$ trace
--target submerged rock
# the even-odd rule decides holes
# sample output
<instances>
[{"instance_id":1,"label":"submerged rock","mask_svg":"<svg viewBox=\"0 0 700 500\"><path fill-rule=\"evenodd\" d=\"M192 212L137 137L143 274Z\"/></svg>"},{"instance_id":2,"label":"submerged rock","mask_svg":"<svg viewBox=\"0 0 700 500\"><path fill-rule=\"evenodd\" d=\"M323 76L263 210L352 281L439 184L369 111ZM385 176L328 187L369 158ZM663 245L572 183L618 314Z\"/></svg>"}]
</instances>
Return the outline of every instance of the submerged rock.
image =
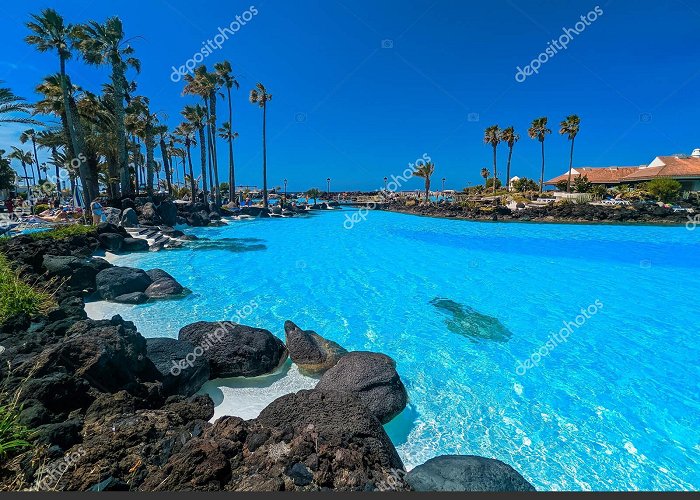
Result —
<instances>
[{"instance_id":1,"label":"submerged rock","mask_svg":"<svg viewBox=\"0 0 700 500\"><path fill-rule=\"evenodd\" d=\"M406 482L416 491L478 491L491 492L514 491L535 491L535 488L514 469L510 466L498 460L474 456L445 455L431 459L407 473Z\"/></svg>"},{"instance_id":2,"label":"submerged rock","mask_svg":"<svg viewBox=\"0 0 700 500\"><path fill-rule=\"evenodd\" d=\"M228 322L198 322L185 326L180 330L178 338L189 342L204 349L203 355L210 361L211 378L239 377L238 376L250 377L262 375L274 371L287 359L287 352L284 343L267 330L261 329Z\"/></svg>"},{"instance_id":3,"label":"submerged rock","mask_svg":"<svg viewBox=\"0 0 700 500\"><path fill-rule=\"evenodd\" d=\"M308 374L319 374L324 372L335 365L341 357L348 352L336 343L328 340L319 335L315 332L310 330L305 331L301 329L291 321L286 321L284 325L287 350L292 361L299 366L300 372Z\"/></svg>"},{"instance_id":4,"label":"submerged rock","mask_svg":"<svg viewBox=\"0 0 700 500\"><path fill-rule=\"evenodd\" d=\"M319 391L335 391L356 394L373 415L383 423L387 423L404 409L408 401L407 392L395 368L395 361L387 355L370 352L358 352L349 352L341 358L335 366L327 370L315 388Z\"/></svg>"},{"instance_id":5,"label":"submerged rock","mask_svg":"<svg viewBox=\"0 0 700 500\"><path fill-rule=\"evenodd\" d=\"M186 290L168 273L160 269L154 269L146 272L150 279L151 277L152 282L145 291L145 295L151 299L157 299L170 298L182 295Z\"/></svg>"},{"instance_id":6,"label":"submerged rock","mask_svg":"<svg viewBox=\"0 0 700 500\"><path fill-rule=\"evenodd\" d=\"M482 314L470 307L463 305L451 300L442 298L436 298L429 302L441 312L452 317L444 321L451 332L468 337L473 340L491 340L499 342L507 342L513 334L496 318Z\"/></svg>"}]
</instances>

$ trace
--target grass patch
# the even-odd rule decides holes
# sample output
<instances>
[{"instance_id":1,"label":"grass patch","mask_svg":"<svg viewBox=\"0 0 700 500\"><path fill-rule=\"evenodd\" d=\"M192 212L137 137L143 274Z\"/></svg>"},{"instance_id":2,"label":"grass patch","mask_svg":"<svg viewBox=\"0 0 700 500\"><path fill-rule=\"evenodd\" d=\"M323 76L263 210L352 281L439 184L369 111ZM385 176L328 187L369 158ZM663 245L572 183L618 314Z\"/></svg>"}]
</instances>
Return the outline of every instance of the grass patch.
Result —
<instances>
[{"instance_id":1,"label":"grass patch","mask_svg":"<svg viewBox=\"0 0 700 500\"><path fill-rule=\"evenodd\" d=\"M30 430L19 422L19 416L22 409L21 405L18 403L19 393L17 393L6 403L0 405L0 459L4 459L22 449L30 446L29 439L31 434ZM0 391L0 396L3 400L7 399L8 395Z\"/></svg>"},{"instance_id":2,"label":"grass patch","mask_svg":"<svg viewBox=\"0 0 700 500\"><path fill-rule=\"evenodd\" d=\"M67 237L95 234L96 230L95 226L88 226L79 224L75 224L46 231L28 234L31 238L39 240L44 239L53 239L55 240L69 238Z\"/></svg>"},{"instance_id":3,"label":"grass patch","mask_svg":"<svg viewBox=\"0 0 700 500\"><path fill-rule=\"evenodd\" d=\"M36 314L45 312L55 305L52 295L43 290L38 290L21 280L15 271L11 269L5 257L0 254L0 323L2 323L11 316L21 313L25 313L31 316Z\"/></svg>"}]
</instances>

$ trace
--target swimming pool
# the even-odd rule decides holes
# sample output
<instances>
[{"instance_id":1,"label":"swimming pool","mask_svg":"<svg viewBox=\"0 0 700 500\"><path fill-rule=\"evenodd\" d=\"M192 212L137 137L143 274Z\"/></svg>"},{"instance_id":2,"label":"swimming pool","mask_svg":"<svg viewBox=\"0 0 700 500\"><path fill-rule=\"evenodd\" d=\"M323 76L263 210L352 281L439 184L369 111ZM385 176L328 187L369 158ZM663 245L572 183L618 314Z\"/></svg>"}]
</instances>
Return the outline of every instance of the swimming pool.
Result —
<instances>
[{"instance_id":1,"label":"swimming pool","mask_svg":"<svg viewBox=\"0 0 700 500\"><path fill-rule=\"evenodd\" d=\"M700 288L700 232L677 227L488 223L423 218L375 211L349 229L343 228L349 208L299 218L240 221L225 227L187 230L205 239L186 249L119 257L118 265L165 269L194 292L183 300L132 306L108 304L101 309L106 317L116 312L135 322L143 335L176 337L179 328L194 321L231 319L242 306L254 301L260 306L244 322L284 337L283 324L287 318L350 349L380 351L393 357L410 396L409 407L386 427L406 466L413 467L440 453L474 454L501 459L515 467L539 490L672 490L700 488L700 343L697 299ZM284 386L295 391L298 374L291 372Z\"/></svg>"}]
</instances>

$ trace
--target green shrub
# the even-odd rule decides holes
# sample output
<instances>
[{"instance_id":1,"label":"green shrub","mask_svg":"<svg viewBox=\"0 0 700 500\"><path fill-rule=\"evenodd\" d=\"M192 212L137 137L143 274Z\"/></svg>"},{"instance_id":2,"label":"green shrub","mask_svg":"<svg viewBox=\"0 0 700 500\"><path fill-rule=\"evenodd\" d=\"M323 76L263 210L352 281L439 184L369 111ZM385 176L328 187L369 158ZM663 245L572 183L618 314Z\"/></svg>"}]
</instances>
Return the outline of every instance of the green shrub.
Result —
<instances>
[{"instance_id":1,"label":"green shrub","mask_svg":"<svg viewBox=\"0 0 700 500\"><path fill-rule=\"evenodd\" d=\"M652 196L661 201L666 203L674 201L679 198L682 186L678 181L668 178L657 178L646 183L645 188Z\"/></svg>"},{"instance_id":2,"label":"green shrub","mask_svg":"<svg viewBox=\"0 0 700 500\"><path fill-rule=\"evenodd\" d=\"M15 271L10 268L5 257L0 254L0 324L13 315L21 313L25 313L31 316L40 313L45 312L54 305L53 297L45 291L36 290L31 286L21 280Z\"/></svg>"},{"instance_id":3,"label":"green shrub","mask_svg":"<svg viewBox=\"0 0 700 500\"><path fill-rule=\"evenodd\" d=\"M52 230L34 233L29 236L35 239L64 239L72 236L96 234L96 229L92 226L87 226L79 224L70 225L61 227Z\"/></svg>"},{"instance_id":4,"label":"green shrub","mask_svg":"<svg viewBox=\"0 0 700 500\"><path fill-rule=\"evenodd\" d=\"M586 175L576 177L573 181L573 185L576 192L581 193L589 193L593 186Z\"/></svg>"},{"instance_id":5,"label":"green shrub","mask_svg":"<svg viewBox=\"0 0 700 500\"><path fill-rule=\"evenodd\" d=\"M49 205L45 204L38 204L33 207L33 212L36 216L37 215L49 209L50 207Z\"/></svg>"}]
</instances>

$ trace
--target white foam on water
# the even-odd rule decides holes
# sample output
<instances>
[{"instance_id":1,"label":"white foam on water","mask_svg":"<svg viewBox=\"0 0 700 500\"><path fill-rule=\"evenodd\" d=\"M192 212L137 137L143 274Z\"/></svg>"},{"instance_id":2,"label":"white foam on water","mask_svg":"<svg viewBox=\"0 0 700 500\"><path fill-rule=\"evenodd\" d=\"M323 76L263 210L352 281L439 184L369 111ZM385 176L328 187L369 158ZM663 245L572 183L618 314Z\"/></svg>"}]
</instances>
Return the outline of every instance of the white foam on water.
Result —
<instances>
[{"instance_id":1,"label":"white foam on water","mask_svg":"<svg viewBox=\"0 0 700 500\"><path fill-rule=\"evenodd\" d=\"M297 366L293 364L288 360L281 369L273 373L257 377L241 377L210 380L200 389L199 394L208 394L214 402L215 406L212 422L223 416L236 416L247 420L257 417L262 410L279 397L302 390L314 388L319 380L300 373Z\"/></svg>"}]
</instances>

